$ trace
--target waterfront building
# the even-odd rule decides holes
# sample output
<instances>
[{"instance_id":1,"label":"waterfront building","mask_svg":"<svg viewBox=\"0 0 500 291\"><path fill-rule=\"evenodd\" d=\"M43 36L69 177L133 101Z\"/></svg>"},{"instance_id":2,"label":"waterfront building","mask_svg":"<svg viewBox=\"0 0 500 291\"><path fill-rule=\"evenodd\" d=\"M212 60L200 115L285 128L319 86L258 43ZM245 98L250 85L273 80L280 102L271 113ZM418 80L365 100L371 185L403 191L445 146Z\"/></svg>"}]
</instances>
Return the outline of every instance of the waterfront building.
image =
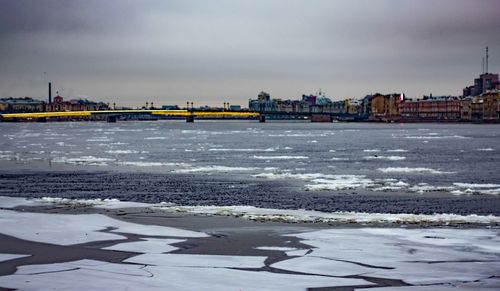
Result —
<instances>
[{"instance_id":1,"label":"waterfront building","mask_svg":"<svg viewBox=\"0 0 500 291\"><path fill-rule=\"evenodd\" d=\"M491 90L496 90L500 89L500 83L498 74L490 73L482 73L479 77L474 79L474 85L470 86L466 86L463 90L463 97L476 96L486 93Z\"/></svg>"},{"instance_id":2,"label":"waterfront building","mask_svg":"<svg viewBox=\"0 0 500 291\"><path fill-rule=\"evenodd\" d=\"M379 120L383 121L396 120L399 118L400 114L399 110L399 105L404 99L404 94L395 93L383 95L378 93L370 97L370 109L369 120Z\"/></svg>"},{"instance_id":3,"label":"waterfront building","mask_svg":"<svg viewBox=\"0 0 500 291\"><path fill-rule=\"evenodd\" d=\"M500 90L492 90L477 97L472 98L471 105L471 120L474 122L500 122Z\"/></svg>"},{"instance_id":4,"label":"waterfront building","mask_svg":"<svg viewBox=\"0 0 500 291\"><path fill-rule=\"evenodd\" d=\"M263 91L258 94L258 99L250 99L249 102L249 109L254 111L265 112L270 112L277 111L277 106L276 101L271 99L270 94L267 93Z\"/></svg>"},{"instance_id":5,"label":"waterfront building","mask_svg":"<svg viewBox=\"0 0 500 291\"><path fill-rule=\"evenodd\" d=\"M105 110L109 110L109 106L102 102L95 102L84 99L77 99L66 101L64 101L63 97L58 94L54 98L54 102L47 105L47 111L53 112L68 111L92 111Z\"/></svg>"},{"instance_id":6,"label":"waterfront building","mask_svg":"<svg viewBox=\"0 0 500 291\"><path fill-rule=\"evenodd\" d=\"M430 98L424 95L424 99L415 101L407 100L399 104L400 114L401 120L414 121L457 121L461 120L464 114L468 114L469 110L463 110L461 100L457 97L448 96L442 97L434 97Z\"/></svg>"},{"instance_id":7,"label":"waterfront building","mask_svg":"<svg viewBox=\"0 0 500 291\"><path fill-rule=\"evenodd\" d=\"M10 113L31 112L41 112L45 111L46 103L42 101L34 99L30 97L16 98L11 97L7 98L0 98L0 112L5 113Z\"/></svg>"}]
</instances>

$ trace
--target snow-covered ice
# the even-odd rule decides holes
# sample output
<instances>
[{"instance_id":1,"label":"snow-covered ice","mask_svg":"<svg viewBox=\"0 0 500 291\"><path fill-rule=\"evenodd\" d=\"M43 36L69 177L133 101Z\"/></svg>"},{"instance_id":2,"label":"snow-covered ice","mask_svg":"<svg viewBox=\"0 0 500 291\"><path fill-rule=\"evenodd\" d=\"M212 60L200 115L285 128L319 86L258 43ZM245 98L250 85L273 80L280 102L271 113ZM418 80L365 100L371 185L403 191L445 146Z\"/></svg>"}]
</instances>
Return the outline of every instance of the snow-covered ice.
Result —
<instances>
[{"instance_id":1,"label":"snow-covered ice","mask_svg":"<svg viewBox=\"0 0 500 291\"><path fill-rule=\"evenodd\" d=\"M21 212L6 210L0 210L0 233L10 235L21 239L40 242L62 245L68 245L85 243L95 241L125 239L121 235L101 231L109 228L113 228L110 232L116 232L129 233L150 236L191 237L203 237L208 236L203 233L162 226L136 224L113 219L104 215L96 214L69 215L67 214L52 214Z\"/></svg>"},{"instance_id":2,"label":"snow-covered ice","mask_svg":"<svg viewBox=\"0 0 500 291\"><path fill-rule=\"evenodd\" d=\"M84 260L57 264L19 267L17 274L0 277L0 286L25 290L74 290L76 285L81 290L177 290L217 290L226 291L243 290L247 291L274 290L303 290L313 287L364 285L372 284L362 279L338 278L319 276L280 274L263 271L257 272L224 268L204 267L190 267L148 266L137 264L117 264L95 261Z\"/></svg>"},{"instance_id":3,"label":"snow-covered ice","mask_svg":"<svg viewBox=\"0 0 500 291\"><path fill-rule=\"evenodd\" d=\"M141 253L154 254L159 254L164 253L171 252L179 248L170 245L176 243L183 242L186 240L178 239L168 239L148 238L144 238L142 241L121 243L104 248L110 250L116 250L120 251Z\"/></svg>"},{"instance_id":4,"label":"snow-covered ice","mask_svg":"<svg viewBox=\"0 0 500 291\"><path fill-rule=\"evenodd\" d=\"M224 268L259 268L264 267L264 262L267 257L249 256L238 256L216 255L183 254L145 254L128 258L125 262L160 266L177 267L201 267Z\"/></svg>"}]
</instances>

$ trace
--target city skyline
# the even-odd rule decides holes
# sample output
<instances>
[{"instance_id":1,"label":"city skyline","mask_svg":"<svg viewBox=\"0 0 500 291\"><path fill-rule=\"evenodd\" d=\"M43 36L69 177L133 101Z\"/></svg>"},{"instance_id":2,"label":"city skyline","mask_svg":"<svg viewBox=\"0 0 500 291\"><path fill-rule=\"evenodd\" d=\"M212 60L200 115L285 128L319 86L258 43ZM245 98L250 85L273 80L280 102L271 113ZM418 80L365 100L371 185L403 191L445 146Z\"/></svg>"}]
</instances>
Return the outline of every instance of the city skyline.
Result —
<instances>
[{"instance_id":1,"label":"city skyline","mask_svg":"<svg viewBox=\"0 0 500 291\"><path fill-rule=\"evenodd\" d=\"M0 13L0 61L0 97L21 96L44 98L47 94L47 82L52 81L54 90L70 98L97 98L103 101L136 107L148 102L183 105L188 100L199 104L219 105L225 102L244 105L263 89L275 98L295 99L322 89L331 99L359 98L367 94L403 92L409 97L418 98L425 94L444 95L460 95L464 86L482 72L481 66L485 45L490 47L489 72L500 72L500 20L495 14L500 8L499 1L392 1L218 1L207 3L203 1L43 1L18 1L0 0L3 9Z\"/></svg>"}]
</instances>

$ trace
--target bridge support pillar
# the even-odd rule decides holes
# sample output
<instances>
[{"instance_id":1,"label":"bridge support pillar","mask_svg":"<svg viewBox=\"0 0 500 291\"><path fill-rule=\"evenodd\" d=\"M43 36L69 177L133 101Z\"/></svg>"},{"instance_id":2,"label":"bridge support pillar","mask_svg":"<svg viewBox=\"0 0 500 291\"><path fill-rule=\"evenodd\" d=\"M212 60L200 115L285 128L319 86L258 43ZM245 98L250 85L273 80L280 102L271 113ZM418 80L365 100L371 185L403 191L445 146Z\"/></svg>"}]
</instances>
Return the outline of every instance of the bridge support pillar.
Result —
<instances>
[{"instance_id":1,"label":"bridge support pillar","mask_svg":"<svg viewBox=\"0 0 500 291\"><path fill-rule=\"evenodd\" d=\"M331 115L329 114L312 114L311 117L311 122L332 122L333 120Z\"/></svg>"},{"instance_id":2,"label":"bridge support pillar","mask_svg":"<svg viewBox=\"0 0 500 291\"><path fill-rule=\"evenodd\" d=\"M264 115L260 115L259 118L259 123L265 123L266 121L266 116Z\"/></svg>"},{"instance_id":3,"label":"bridge support pillar","mask_svg":"<svg viewBox=\"0 0 500 291\"><path fill-rule=\"evenodd\" d=\"M194 121L194 115L189 115L187 116L186 117L186 122L189 123L193 123Z\"/></svg>"},{"instance_id":4,"label":"bridge support pillar","mask_svg":"<svg viewBox=\"0 0 500 291\"><path fill-rule=\"evenodd\" d=\"M107 122L110 123L116 123L117 119L117 117L115 116L108 116L107 118Z\"/></svg>"}]
</instances>

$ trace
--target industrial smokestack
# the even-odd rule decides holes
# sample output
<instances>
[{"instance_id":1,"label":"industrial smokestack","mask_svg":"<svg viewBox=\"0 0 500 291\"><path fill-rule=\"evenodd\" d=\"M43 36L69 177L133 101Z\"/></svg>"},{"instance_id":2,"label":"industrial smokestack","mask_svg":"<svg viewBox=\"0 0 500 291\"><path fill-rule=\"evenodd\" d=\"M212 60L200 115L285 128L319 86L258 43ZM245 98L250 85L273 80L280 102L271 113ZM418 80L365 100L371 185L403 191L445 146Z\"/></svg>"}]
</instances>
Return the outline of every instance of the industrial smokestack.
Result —
<instances>
[{"instance_id":1,"label":"industrial smokestack","mask_svg":"<svg viewBox=\"0 0 500 291\"><path fill-rule=\"evenodd\" d=\"M488 50L488 45L486 48L486 68L485 68L486 70L486 74L488 74L488 57L489 59Z\"/></svg>"},{"instance_id":2,"label":"industrial smokestack","mask_svg":"<svg viewBox=\"0 0 500 291\"><path fill-rule=\"evenodd\" d=\"M51 92L51 82L49 82L48 85L48 103L50 104L52 103Z\"/></svg>"}]
</instances>

